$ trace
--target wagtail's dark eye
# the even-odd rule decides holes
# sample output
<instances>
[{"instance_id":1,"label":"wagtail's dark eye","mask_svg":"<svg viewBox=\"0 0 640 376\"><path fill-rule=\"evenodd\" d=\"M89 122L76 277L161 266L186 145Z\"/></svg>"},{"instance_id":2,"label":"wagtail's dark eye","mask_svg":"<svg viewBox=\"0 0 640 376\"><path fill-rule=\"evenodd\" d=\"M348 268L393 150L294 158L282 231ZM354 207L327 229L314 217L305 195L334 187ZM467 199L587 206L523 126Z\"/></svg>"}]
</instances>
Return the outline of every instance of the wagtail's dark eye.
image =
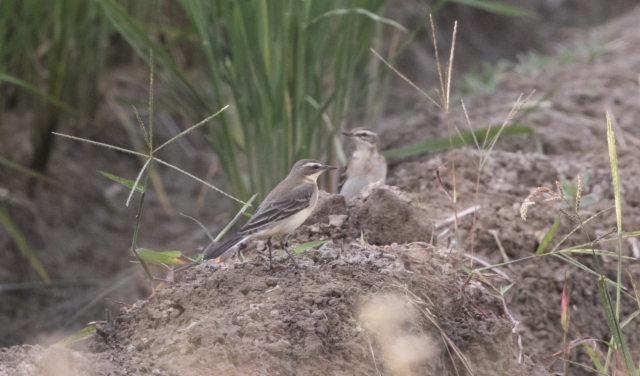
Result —
<instances>
[{"instance_id":1,"label":"wagtail's dark eye","mask_svg":"<svg viewBox=\"0 0 640 376\"><path fill-rule=\"evenodd\" d=\"M313 165L313 169L316 170L319 168L319 165L315 164L317 165Z\"/></svg>"}]
</instances>

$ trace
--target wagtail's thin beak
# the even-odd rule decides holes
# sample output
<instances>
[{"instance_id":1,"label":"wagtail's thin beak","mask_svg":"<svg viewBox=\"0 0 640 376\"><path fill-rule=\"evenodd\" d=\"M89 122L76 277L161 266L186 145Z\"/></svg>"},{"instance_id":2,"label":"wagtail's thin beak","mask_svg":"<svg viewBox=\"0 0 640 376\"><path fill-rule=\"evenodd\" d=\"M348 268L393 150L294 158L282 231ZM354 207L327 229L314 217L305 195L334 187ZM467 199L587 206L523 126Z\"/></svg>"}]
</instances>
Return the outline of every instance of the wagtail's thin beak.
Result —
<instances>
[{"instance_id":1,"label":"wagtail's thin beak","mask_svg":"<svg viewBox=\"0 0 640 376\"><path fill-rule=\"evenodd\" d=\"M332 170L337 169L337 167L326 165L325 164L324 169L328 170Z\"/></svg>"},{"instance_id":2,"label":"wagtail's thin beak","mask_svg":"<svg viewBox=\"0 0 640 376\"><path fill-rule=\"evenodd\" d=\"M340 133L346 136L352 137L354 135L350 132L343 132L345 131L342 132Z\"/></svg>"}]
</instances>

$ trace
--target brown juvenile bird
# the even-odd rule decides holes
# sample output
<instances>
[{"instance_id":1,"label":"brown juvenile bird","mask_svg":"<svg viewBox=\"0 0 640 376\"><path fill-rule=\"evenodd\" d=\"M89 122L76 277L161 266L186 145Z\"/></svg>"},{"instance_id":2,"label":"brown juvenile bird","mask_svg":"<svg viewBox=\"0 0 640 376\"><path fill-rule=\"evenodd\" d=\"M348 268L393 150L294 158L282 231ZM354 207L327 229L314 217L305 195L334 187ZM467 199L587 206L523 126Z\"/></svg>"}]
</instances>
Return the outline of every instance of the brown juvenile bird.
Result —
<instances>
[{"instance_id":1,"label":"brown juvenile bird","mask_svg":"<svg viewBox=\"0 0 640 376\"><path fill-rule=\"evenodd\" d=\"M314 209L317 202L318 194L317 178L325 171L335 169L336 167L325 165L316 160L305 159L297 162L287 177L270 192L246 224L233 236L210 252L205 253L204 259L214 259L248 240L258 238L268 238L269 259L270 269L272 269L271 260L271 237L289 234L299 227L309 216ZM290 251L285 248L291 259L295 262Z\"/></svg>"},{"instance_id":2,"label":"brown juvenile bird","mask_svg":"<svg viewBox=\"0 0 640 376\"><path fill-rule=\"evenodd\" d=\"M378 137L376 133L366 128L356 128L348 132L342 132L343 135L350 137L355 141L356 149L347 163L346 179L339 193L348 199L356 196L360 193L362 189L373 183L385 184L387 170L387 166L385 158L379 152Z\"/></svg>"}]
</instances>

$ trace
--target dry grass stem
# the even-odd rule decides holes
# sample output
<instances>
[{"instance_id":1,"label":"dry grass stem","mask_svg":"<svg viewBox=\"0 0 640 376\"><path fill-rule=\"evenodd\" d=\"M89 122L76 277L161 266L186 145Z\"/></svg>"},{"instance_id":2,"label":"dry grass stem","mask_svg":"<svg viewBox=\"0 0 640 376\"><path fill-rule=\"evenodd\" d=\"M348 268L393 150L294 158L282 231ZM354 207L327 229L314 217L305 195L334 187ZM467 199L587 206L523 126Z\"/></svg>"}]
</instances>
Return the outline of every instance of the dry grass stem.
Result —
<instances>
[{"instance_id":1,"label":"dry grass stem","mask_svg":"<svg viewBox=\"0 0 640 376\"><path fill-rule=\"evenodd\" d=\"M374 366L378 375L381 376L381 374L379 368L378 368L376 359L374 351L372 346L371 341L367 333L367 338L369 347L372 357L374 364Z\"/></svg>"},{"instance_id":2,"label":"dry grass stem","mask_svg":"<svg viewBox=\"0 0 640 376\"><path fill-rule=\"evenodd\" d=\"M577 216L573 214L562 208L559 209L559 210L562 215L568 218L573 221L573 222L578 223L580 222Z\"/></svg>"},{"instance_id":3,"label":"dry grass stem","mask_svg":"<svg viewBox=\"0 0 640 376\"><path fill-rule=\"evenodd\" d=\"M639 259L640 257L640 248L638 244L638 239L634 237L629 237L631 238L627 238L628 242L631 244L631 248L632 254L634 258Z\"/></svg>"},{"instance_id":4,"label":"dry grass stem","mask_svg":"<svg viewBox=\"0 0 640 376\"><path fill-rule=\"evenodd\" d=\"M477 256L469 254L463 254L463 256L468 258L486 267L490 267L493 265ZM506 280L510 282L514 282L513 281L508 275L498 268L497 267L493 267L488 270L491 270L497 274L501 276Z\"/></svg>"},{"instance_id":5,"label":"dry grass stem","mask_svg":"<svg viewBox=\"0 0 640 376\"><path fill-rule=\"evenodd\" d=\"M442 108L438 103L425 92L416 85L406 77L402 74L372 48L370 48L371 52L375 54L381 61L387 65L389 69L390 69L402 79L430 101L438 108Z\"/></svg>"},{"instance_id":6,"label":"dry grass stem","mask_svg":"<svg viewBox=\"0 0 640 376\"><path fill-rule=\"evenodd\" d=\"M498 230L493 229L495 230L488 230L488 231L494 238L497 244L502 256L504 262L509 262L510 260L506 253L506 252L498 236Z\"/></svg>"},{"instance_id":7,"label":"dry grass stem","mask_svg":"<svg viewBox=\"0 0 640 376\"><path fill-rule=\"evenodd\" d=\"M507 307L506 300L505 302L504 296L501 296L502 301L504 310L505 313L510 320L514 326L512 330L512 334L513 333L517 336L518 340L518 343L519 351L517 360L520 365L522 363L523 353L522 339L518 331L519 321L515 320L514 318L509 311Z\"/></svg>"},{"instance_id":8,"label":"dry grass stem","mask_svg":"<svg viewBox=\"0 0 640 376\"><path fill-rule=\"evenodd\" d=\"M616 228L612 228L611 230L601 235L593 241L593 243L597 243L598 242L604 238L616 232Z\"/></svg>"},{"instance_id":9,"label":"dry grass stem","mask_svg":"<svg viewBox=\"0 0 640 376\"><path fill-rule=\"evenodd\" d=\"M446 334L442 328L439 325L436 318L425 305L426 305L422 299L416 295L405 286L397 284L394 286L402 290L407 294L412 296L411 303L415 305L422 314L430 321L433 326L437 328L443 340L447 346L446 347L448 352L452 350L463 365L466 370L468 375L472 376L475 375L467 358L455 344ZM457 374L457 369L453 356L451 360Z\"/></svg>"},{"instance_id":10,"label":"dry grass stem","mask_svg":"<svg viewBox=\"0 0 640 376\"><path fill-rule=\"evenodd\" d=\"M477 206L473 206L462 211L458 213L458 219L467 215L477 212L481 207L478 204ZM449 217L436 223L434 227L437 229L447 224L455 221L456 217L456 216L453 215Z\"/></svg>"}]
</instances>

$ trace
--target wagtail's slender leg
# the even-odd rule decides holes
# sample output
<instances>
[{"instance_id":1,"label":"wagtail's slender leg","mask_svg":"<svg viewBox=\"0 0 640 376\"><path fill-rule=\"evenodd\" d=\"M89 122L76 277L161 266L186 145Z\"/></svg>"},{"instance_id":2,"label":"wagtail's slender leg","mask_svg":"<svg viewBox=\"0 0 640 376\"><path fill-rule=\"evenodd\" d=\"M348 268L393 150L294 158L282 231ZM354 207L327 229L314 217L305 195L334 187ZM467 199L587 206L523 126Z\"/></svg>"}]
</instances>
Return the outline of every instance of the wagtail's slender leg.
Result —
<instances>
[{"instance_id":1,"label":"wagtail's slender leg","mask_svg":"<svg viewBox=\"0 0 640 376\"><path fill-rule=\"evenodd\" d=\"M270 272L273 270L272 263L272 253L271 249L272 245L271 240L271 236L267 241L267 245L269 256L269 270Z\"/></svg>"},{"instance_id":2,"label":"wagtail's slender leg","mask_svg":"<svg viewBox=\"0 0 640 376\"><path fill-rule=\"evenodd\" d=\"M298 268L298 266L297 262L294 257L293 253L289 250L288 241L289 234L288 234L282 239L281 244L281 246L289 256L290 258L293 262L296 269Z\"/></svg>"},{"instance_id":3,"label":"wagtail's slender leg","mask_svg":"<svg viewBox=\"0 0 640 376\"><path fill-rule=\"evenodd\" d=\"M356 149L348 161L346 171L346 178L340 188L340 194L344 196L348 199L356 196L365 188L371 184L375 183L384 184L387 172L387 166L385 158L379 152L379 143L378 136L371 130L364 128L356 128L348 132L342 132L342 134L353 139L356 145Z\"/></svg>"}]
</instances>

